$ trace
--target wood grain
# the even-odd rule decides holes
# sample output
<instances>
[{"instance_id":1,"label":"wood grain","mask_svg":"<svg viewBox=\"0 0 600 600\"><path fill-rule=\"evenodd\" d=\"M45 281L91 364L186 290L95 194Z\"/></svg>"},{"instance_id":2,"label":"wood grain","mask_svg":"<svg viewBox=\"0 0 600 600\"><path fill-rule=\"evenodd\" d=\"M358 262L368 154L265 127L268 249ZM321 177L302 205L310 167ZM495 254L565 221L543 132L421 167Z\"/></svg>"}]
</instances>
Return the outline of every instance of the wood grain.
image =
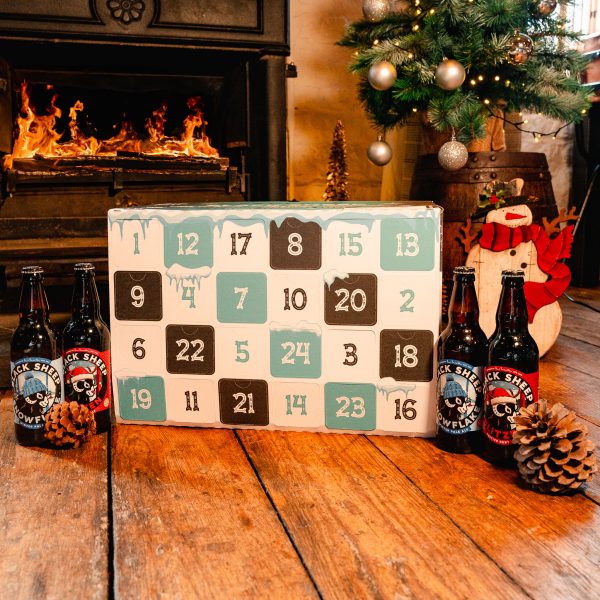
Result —
<instances>
[{"instance_id":1,"label":"wood grain","mask_svg":"<svg viewBox=\"0 0 600 600\"><path fill-rule=\"evenodd\" d=\"M16 445L14 437L12 398L5 393L0 405L0 597L13 600L38 598L48 600L70 598L104 599L108 597L108 520L107 497L107 435L96 436L79 449L61 450L27 448Z\"/></svg>"},{"instance_id":2,"label":"wood grain","mask_svg":"<svg viewBox=\"0 0 600 600\"><path fill-rule=\"evenodd\" d=\"M563 328L563 333L559 339L559 343L555 344L547 354L545 358L550 360L563 366L586 374L600 380L600 349L593 345L567 336L564 332L565 328Z\"/></svg>"},{"instance_id":3,"label":"wood grain","mask_svg":"<svg viewBox=\"0 0 600 600\"><path fill-rule=\"evenodd\" d=\"M245 430L238 433L318 586L324 598L481 598L485 597L522 598L525 594L451 520L362 436L269 432ZM406 439L399 441L410 447L416 440Z\"/></svg>"},{"instance_id":4,"label":"wood grain","mask_svg":"<svg viewBox=\"0 0 600 600\"><path fill-rule=\"evenodd\" d=\"M600 426L599 382L597 378L580 371L568 368L552 360L543 359L540 363L540 393L542 397L552 401L559 401L571 409L576 411L580 416L593 423ZM600 350L596 349L596 355L600 361Z\"/></svg>"},{"instance_id":5,"label":"wood grain","mask_svg":"<svg viewBox=\"0 0 600 600\"><path fill-rule=\"evenodd\" d=\"M532 597L544 600L551 598L586 599L597 596L600 567L596 558L600 555L600 513L597 505L583 495L571 497L558 497L546 496L522 489L519 485L517 473L511 469L498 469L475 456L457 456L440 451L428 440L397 440L390 438L372 438L371 442L387 456L416 485L473 539L476 544L485 552ZM487 586L486 580L479 572L477 577ZM490 593L486 597L496 597Z\"/></svg>"},{"instance_id":6,"label":"wood grain","mask_svg":"<svg viewBox=\"0 0 600 600\"><path fill-rule=\"evenodd\" d=\"M232 431L126 425L117 427L112 450L112 491L113 495L115 563L115 594L117 598L169 598L186 600L190 598L316 598L316 592L295 551L259 483Z\"/></svg>"},{"instance_id":7,"label":"wood grain","mask_svg":"<svg viewBox=\"0 0 600 600\"><path fill-rule=\"evenodd\" d=\"M600 315L585 307L563 300L561 303L564 312L562 334L592 344L596 346L600 346L600 328L598 325ZM585 301L593 305L593 303L586 300Z\"/></svg>"}]
</instances>

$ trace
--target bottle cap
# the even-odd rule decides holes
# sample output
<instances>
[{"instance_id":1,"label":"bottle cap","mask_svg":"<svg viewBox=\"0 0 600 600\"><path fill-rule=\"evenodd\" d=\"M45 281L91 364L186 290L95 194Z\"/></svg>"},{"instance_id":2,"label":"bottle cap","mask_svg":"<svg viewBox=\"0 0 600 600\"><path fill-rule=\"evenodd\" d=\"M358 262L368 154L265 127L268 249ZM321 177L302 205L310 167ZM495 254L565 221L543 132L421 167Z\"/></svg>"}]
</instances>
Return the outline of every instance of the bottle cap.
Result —
<instances>
[{"instance_id":1,"label":"bottle cap","mask_svg":"<svg viewBox=\"0 0 600 600\"><path fill-rule=\"evenodd\" d=\"M24 275L30 275L43 274L44 270L41 266L32 265L34 266L24 266L21 270L21 274Z\"/></svg>"},{"instance_id":2,"label":"bottle cap","mask_svg":"<svg viewBox=\"0 0 600 600\"><path fill-rule=\"evenodd\" d=\"M76 272L79 271L87 272L95 270L95 266L91 263L81 262L83 263L79 263L75 264L74 269Z\"/></svg>"},{"instance_id":3,"label":"bottle cap","mask_svg":"<svg viewBox=\"0 0 600 600\"><path fill-rule=\"evenodd\" d=\"M454 275L475 275L475 269L474 267L462 266L457 266L459 267L455 267L453 271Z\"/></svg>"},{"instance_id":4,"label":"bottle cap","mask_svg":"<svg viewBox=\"0 0 600 600\"><path fill-rule=\"evenodd\" d=\"M517 269L515 270L503 270L502 273L502 277L505 278L524 278L525 274L523 270Z\"/></svg>"}]
</instances>

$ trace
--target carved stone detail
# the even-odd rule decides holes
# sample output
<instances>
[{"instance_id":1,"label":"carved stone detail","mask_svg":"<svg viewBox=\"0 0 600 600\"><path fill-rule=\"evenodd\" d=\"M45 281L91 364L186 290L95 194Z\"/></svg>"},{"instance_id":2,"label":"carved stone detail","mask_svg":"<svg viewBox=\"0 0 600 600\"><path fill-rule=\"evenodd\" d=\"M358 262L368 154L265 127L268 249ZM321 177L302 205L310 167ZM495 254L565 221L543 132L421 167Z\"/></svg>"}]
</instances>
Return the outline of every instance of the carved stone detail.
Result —
<instances>
[{"instance_id":1,"label":"carved stone detail","mask_svg":"<svg viewBox=\"0 0 600 600\"><path fill-rule=\"evenodd\" d=\"M108 0L107 5L110 11L111 17L117 21L119 21L126 25L130 24L132 22L140 20L146 7L144 1L140 0Z\"/></svg>"}]
</instances>

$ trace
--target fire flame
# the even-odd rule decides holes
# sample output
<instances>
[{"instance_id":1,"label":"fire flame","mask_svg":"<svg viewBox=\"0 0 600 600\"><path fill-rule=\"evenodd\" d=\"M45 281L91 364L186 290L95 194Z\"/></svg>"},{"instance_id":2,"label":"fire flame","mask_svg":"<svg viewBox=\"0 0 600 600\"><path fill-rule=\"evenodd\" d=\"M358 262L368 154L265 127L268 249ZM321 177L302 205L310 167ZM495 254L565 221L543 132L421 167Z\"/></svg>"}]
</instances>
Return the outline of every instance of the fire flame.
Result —
<instances>
[{"instance_id":1,"label":"fire flame","mask_svg":"<svg viewBox=\"0 0 600 600\"><path fill-rule=\"evenodd\" d=\"M99 140L93 136L86 136L79 127L78 119L84 108L84 104L78 99L69 110L69 119L68 128L70 135L67 141L61 141L65 132L61 133L56 130L56 122L62 115L61 109L57 106L58 94L54 94L46 114L39 116L31 106L28 84L24 82L20 85L21 101L21 108L16 120L18 134L13 147L13 153L6 156L4 160L4 168L12 168L13 158L31 158L35 156L50 158L88 156L116 156L119 151L135 152L144 155L192 156L211 157L219 156L218 151L212 147L206 132L207 121L205 120L200 97L192 97L186 102L190 113L183 121L183 133L180 138L165 135L167 104L162 102L145 121L146 136L142 139L134 129L131 123L124 118L118 128L118 132L109 139Z\"/></svg>"}]
</instances>

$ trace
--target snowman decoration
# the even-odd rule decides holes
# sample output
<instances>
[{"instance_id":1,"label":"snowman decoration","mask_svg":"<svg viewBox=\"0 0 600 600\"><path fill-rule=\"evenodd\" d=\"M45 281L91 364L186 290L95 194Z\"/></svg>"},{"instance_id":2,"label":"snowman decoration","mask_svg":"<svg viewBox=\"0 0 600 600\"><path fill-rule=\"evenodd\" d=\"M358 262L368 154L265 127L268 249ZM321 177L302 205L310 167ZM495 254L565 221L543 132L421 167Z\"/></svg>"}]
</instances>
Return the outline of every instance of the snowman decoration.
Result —
<instances>
[{"instance_id":1,"label":"snowman decoration","mask_svg":"<svg viewBox=\"0 0 600 600\"><path fill-rule=\"evenodd\" d=\"M529 331L537 343L541 356L549 350L558 336L562 322L562 313L557 300L570 284L571 274L569 268L561 260L569 257L573 238L573 225L567 226L551 238L542 226L534 224L532 212L526 204L517 204L518 200L507 200L502 207L490 210L482 227L479 242L470 249L466 262L467 266L474 267L476 272L476 286L480 311L480 325L488 337L494 333L496 311L501 291L501 272L506 269L522 269L525 273L525 292L529 321ZM560 220L568 220L559 218L552 221L553 225Z\"/></svg>"}]
</instances>

